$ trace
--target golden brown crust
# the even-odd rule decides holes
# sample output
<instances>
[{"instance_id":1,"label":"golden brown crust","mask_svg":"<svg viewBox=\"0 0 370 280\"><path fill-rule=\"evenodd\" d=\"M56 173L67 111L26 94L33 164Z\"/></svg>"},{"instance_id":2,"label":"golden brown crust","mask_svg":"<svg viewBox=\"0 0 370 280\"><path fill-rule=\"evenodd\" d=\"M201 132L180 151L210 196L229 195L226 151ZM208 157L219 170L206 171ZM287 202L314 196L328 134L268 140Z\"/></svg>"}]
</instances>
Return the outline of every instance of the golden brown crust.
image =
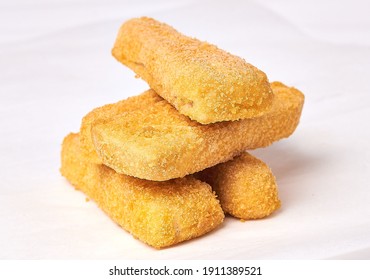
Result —
<instances>
[{"instance_id":1,"label":"golden brown crust","mask_svg":"<svg viewBox=\"0 0 370 280\"><path fill-rule=\"evenodd\" d=\"M64 140L62 148L62 162L61 173L78 189L82 191L99 205L112 219L138 239L156 248L161 248L173 245L202 235L216 228L224 220L224 215L220 205L209 185L198 180L191 176L164 182L152 182L118 174L108 167L91 163L85 155L81 153L79 134L69 134Z\"/></svg>"},{"instance_id":2,"label":"golden brown crust","mask_svg":"<svg viewBox=\"0 0 370 280\"><path fill-rule=\"evenodd\" d=\"M273 142L291 135L297 126L299 121L304 100L303 94L297 90L276 82L271 85L275 93L274 103L270 111L262 117L231 122L223 122L207 125L202 125L182 115L166 101L156 95L153 90L147 91L141 95L115 104L104 106L98 109L99 113L95 115L95 110L90 114L92 126L91 133L82 134L82 138L86 137L85 143L94 144L94 149L90 146L89 151L93 153L97 152L102 162L117 172L148 180L162 181L185 176L226 161L246 150L268 146ZM146 102L141 106L139 100Z\"/></svg>"},{"instance_id":3,"label":"golden brown crust","mask_svg":"<svg viewBox=\"0 0 370 280\"><path fill-rule=\"evenodd\" d=\"M247 63L242 59L219 49L215 46L181 34L171 27L150 18L143 17L129 20L120 28L112 53L116 59L133 70L148 83L150 87L169 102L174 105L179 112L201 123L206 124L222 121L235 120L260 116L268 110L272 103L273 95L266 75L255 67Z\"/></svg>"},{"instance_id":4,"label":"golden brown crust","mask_svg":"<svg viewBox=\"0 0 370 280\"><path fill-rule=\"evenodd\" d=\"M80 131L80 138L82 150L85 156L89 157L90 162L101 164L102 162L95 151L95 148L92 141L91 132L91 128L93 123L99 120L109 119L120 114L124 112L127 113L148 108L153 104L163 99L156 94L148 95L143 94L138 96L129 98L126 100L121 101L114 104L109 104L95 109L85 116L82 120Z\"/></svg>"},{"instance_id":5,"label":"golden brown crust","mask_svg":"<svg viewBox=\"0 0 370 280\"><path fill-rule=\"evenodd\" d=\"M248 153L245 153L227 162L222 163L195 174L195 177L210 184L220 200L224 212L241 219L246 220L263 218L269 215L279 208L281 203L278 196L278 192L275 178L270 169L266 164Z\"/></svg>"}]
</instances>

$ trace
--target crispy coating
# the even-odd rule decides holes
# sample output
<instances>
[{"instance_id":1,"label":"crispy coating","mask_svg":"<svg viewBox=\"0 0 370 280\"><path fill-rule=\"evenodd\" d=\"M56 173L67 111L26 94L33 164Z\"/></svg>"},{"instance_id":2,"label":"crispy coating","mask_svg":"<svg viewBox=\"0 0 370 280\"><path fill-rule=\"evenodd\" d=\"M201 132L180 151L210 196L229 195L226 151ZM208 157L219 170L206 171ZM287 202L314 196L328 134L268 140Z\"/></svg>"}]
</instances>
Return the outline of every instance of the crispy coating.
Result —
<instances>
[{"instance_id":1,"label":"crispy coating","mask_svg":"<svg viewBox=\"0 0 370 280\"><path fill-rule=\"evenodd\" d=\"M303 94L296 89L287 87L279 82L271 84L275 94L274 103L270 111L261 117L231 122L223 122L207 125L202 125L181 114L152 90L147 91L140 95L114 104L101 107L91 112L84 120L90 120L86 123L82 123L81 131L85 149L92 153L96 152L103 163L112 168L117 172L148 180L163 181L188 175L231 159L245 150L268 146L273 142L289 136L293 133L299 121L304 100Z\"/></svg>"},{"instance_id":2,"label":"crispy coating","mask_svg":"<svg viewBox=\"0 0 370 280\"><path fill-rule=\"evenodd\" d=\"M233 216L244 220L257 219L268 216L280 207L280 202L275 178L270 169L264 162L254 157L248 153L245 153L227 162L219 164L195 174L195 177L210 184L218 196L222 207L225 213L228 213Z\"/></svg>"},{"instance_id":3,"label":"crispy coating","mask_svg":"<svg viewBox=\"0 0 370 280\"><path fill-rule=\"evenodd\" d=\"M138 239L156 248L167 247L202 235L214 229L221 224L224 218L224 214L220 205L209 185L198 180L192 176L163 182L155 182L143 180L120 174L105 166L92 163L81 152L79 134L69 134L64 140L62 148L62 162L61 173L78 189L84 192L88 197L96 202L112 219Z\"/></svg>"},{"instance_id":4,"label":"crispy coating","mask_svg":"<svg viewBox=\"0 0 370 280\"><path fill-rule=\"evenodd\" d=\"M83 152L85 156L89 157L89 161L94 163L101 164L102 162L98 156L95 150L91 135L91 128L93 123L102 120L106 120L121 114L127 114L131 112L137 111L144 110L148 108L161 99L157 94L141 94L141 95L134 97L128 99L117 103L112 104L108 104L104 106L97 108L92 111L83 118L80 129L80 139Z\"/></svg>"},{"instance_id":5,"label":"crispy coating","mask_svg":"<svg viewBox=\"0 0 370 280\"><path fill-rule=\"evenodd\" d=\"M203 124L207 124L221 121L236 120L259 116L265 113L272 104L273 96L267 77L264 73L241 58L230 54L210 44L183 35L168 25L146 17L132 19L124 23L119 31L112 53L116 59L133 70L142 78L161 96L177 108L179 112Z\"/></svg>"}]
</instances>

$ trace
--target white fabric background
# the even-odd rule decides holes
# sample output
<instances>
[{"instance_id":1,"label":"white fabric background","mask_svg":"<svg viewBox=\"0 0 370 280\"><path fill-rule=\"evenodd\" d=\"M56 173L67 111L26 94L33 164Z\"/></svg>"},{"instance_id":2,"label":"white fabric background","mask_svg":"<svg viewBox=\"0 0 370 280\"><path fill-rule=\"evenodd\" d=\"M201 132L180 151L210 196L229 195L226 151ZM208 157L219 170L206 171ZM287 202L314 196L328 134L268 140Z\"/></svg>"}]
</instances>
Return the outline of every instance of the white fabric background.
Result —
<instances>
[{"instance_id":1,"label":"white fabric background","mask_svg":"<svg viewBox=\"0 0 370 280\"><path fill-rule=\"evenodd\" d=\"M0 0L0 258L6 259L283 259L370 258L370 150L369 146L370 94L369 72L370 62L370 6L368 1L297 1L289 0L267 1L169 1L122 1L118 0L98 1ZM85 196L71 187L59 173L60 161L60 145L64 136L71 131L78 131L82 117L95 107L141 93L148 86L142 81L134 78L134 73L122 66L111 57L110 51L119 27L126 19L144 15L150 16L170 24L183 33L215 44L231 53L239 55L266 72L271 81L278 80L302 90L306 97L301 123L293 136L264 149L252 152L270 165L278 181L283 207L271 217L263 220L242 222L230 217L226 218L224 225L206 236L163 250L155 250L138 241L111 221L93 202L85 202Z\"/></svg>"}]
</instances>

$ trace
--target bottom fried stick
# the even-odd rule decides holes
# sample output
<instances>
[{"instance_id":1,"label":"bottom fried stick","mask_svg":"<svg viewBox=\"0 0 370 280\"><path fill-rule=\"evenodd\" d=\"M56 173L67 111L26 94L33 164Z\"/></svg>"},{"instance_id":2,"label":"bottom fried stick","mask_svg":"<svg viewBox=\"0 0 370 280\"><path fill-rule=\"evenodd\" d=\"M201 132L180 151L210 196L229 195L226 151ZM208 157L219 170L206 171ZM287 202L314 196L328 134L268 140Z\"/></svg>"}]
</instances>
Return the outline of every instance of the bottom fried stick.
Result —
<instances>
[{"instance_id":1,"label":"bottom fried stick","mask_svg":"<svg viewBox=\"0 0 370 280\"><path fill-rule=\"evenodd\" d=\"M232 160L209 168L196 174L195 177L210 184L218 196L224 211L235 217L245 220L262 218L268 216L280 207L280 201L278 197L278 193L275 178L270 169L266 164L248 153L244 153L240 156L236 157Z\"/></svg>"},{"instance_id":2,"label":"bottom fried stick","mask_svg":"<svg viewBox=\"0 0 370 280\"><path fill-rule=\"evenodd\" d=\"M83 154L80 149L79 134L70 134L63 140L61 173L78 189L82 191L99 205L112 219L138 239L156 248L165 247L200 236L214 229L221 224L224 218L224 214L220 205L209 185L198 180L192 176L163 182L156 182L143 180L120 174L105 166L92 163Z\"/></svg>"}]
</instances>

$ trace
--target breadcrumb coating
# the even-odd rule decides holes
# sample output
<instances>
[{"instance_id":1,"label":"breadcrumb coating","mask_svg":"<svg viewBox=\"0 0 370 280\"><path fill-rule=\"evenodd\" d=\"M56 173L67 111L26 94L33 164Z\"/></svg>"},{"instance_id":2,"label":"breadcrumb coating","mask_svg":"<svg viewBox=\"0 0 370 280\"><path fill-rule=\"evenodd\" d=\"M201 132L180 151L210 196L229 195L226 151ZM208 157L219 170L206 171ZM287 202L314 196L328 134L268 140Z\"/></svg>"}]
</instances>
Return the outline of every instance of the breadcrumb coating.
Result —
<instances>
[{"instance_id":1,"label":"breadcrumb coating","mask_svg":"<svg viewBox=\"0 0 370 280\"><path fill-rule=\"evenodd\" d=\"M162 99L156 94L143 94L138 96L116 103L103 106L95 109L85 116L83 117L80 129L80 139L83 152L85 156L89 157L89 161L94 163L101 164L102 162L98 156L95 150L91 135L91 128L93 123L99 120L109 119L118 115L125 113L142 110L151 106L156 102Z\"/></svg>"},{"instance_id":2,"label":"breadcrumb coating","mask_svg":"<svg viewBox=\"0 0 370 280\"><path fill-rule=\"evenodd\" d=\"M198 180L192 176L163 182L155 182L143 180L120 174L105 166L91 163L88 158L81 152L79 134L69 134L63 141L61 157L62 161L61 172L77 189L82 191L90 198L116 222L135 237L153 247L161 248L173 245L202 235L214 229L223 222L224 214L219 203L209 185Z\"/></svg>"},{"instance_id":3,"label":"breadcrumb coating","mask_svg":"<svg viewBox=\"0 0 370 280\"><path fill-rule=\"evenodd\" d=\"M222 121L236 120L260 116L270 108L273 100L273 95L266 74L250 64L243 59L220 49L213 45L183 35L168 25L147 17L132 19L124 23L120 29L112 53L117 60L131 69L139 76L147 82L152 89L169 102L181 113L203 124L207 124Z\"/></svg>"},{"instance_id":4,"label":"breadcrumb coating","mask_svg":"<svg viewBox=\"0 0 370 280\"><path fill-rule=\"evenodd\" d=\"M153 90L149 90L138 96L93 110L84 120L81 127L81 134L84 149L92 154L96 153L101 162L112 168L117 172L148 180L163 181L186 176L231 159L247 149L253 149L267 146L278 140L290 136L298 125L305 96L299 91L276 81L271 86L275 94L274 102L270 111L261 117L231 122L223 122L207 125L203 125L181 114L167 102L157 95Z\"/></svg>"},{"instance_id":5,"label":"breadcrumb coating","mask_svg":"<svg viewBox=\"0 0 370 280\"><path fill-rule=\"evenodd\" d=\"M279 199L277 186L275 178L269 167L262 161L247 153L243 154L227 162L214 166L195 174L195 177L211 185L221 203L222 208L224 212L241 219L246 220L263 218L269 215L279 208L281 204Z\"/></svg>"}]
</instances>

